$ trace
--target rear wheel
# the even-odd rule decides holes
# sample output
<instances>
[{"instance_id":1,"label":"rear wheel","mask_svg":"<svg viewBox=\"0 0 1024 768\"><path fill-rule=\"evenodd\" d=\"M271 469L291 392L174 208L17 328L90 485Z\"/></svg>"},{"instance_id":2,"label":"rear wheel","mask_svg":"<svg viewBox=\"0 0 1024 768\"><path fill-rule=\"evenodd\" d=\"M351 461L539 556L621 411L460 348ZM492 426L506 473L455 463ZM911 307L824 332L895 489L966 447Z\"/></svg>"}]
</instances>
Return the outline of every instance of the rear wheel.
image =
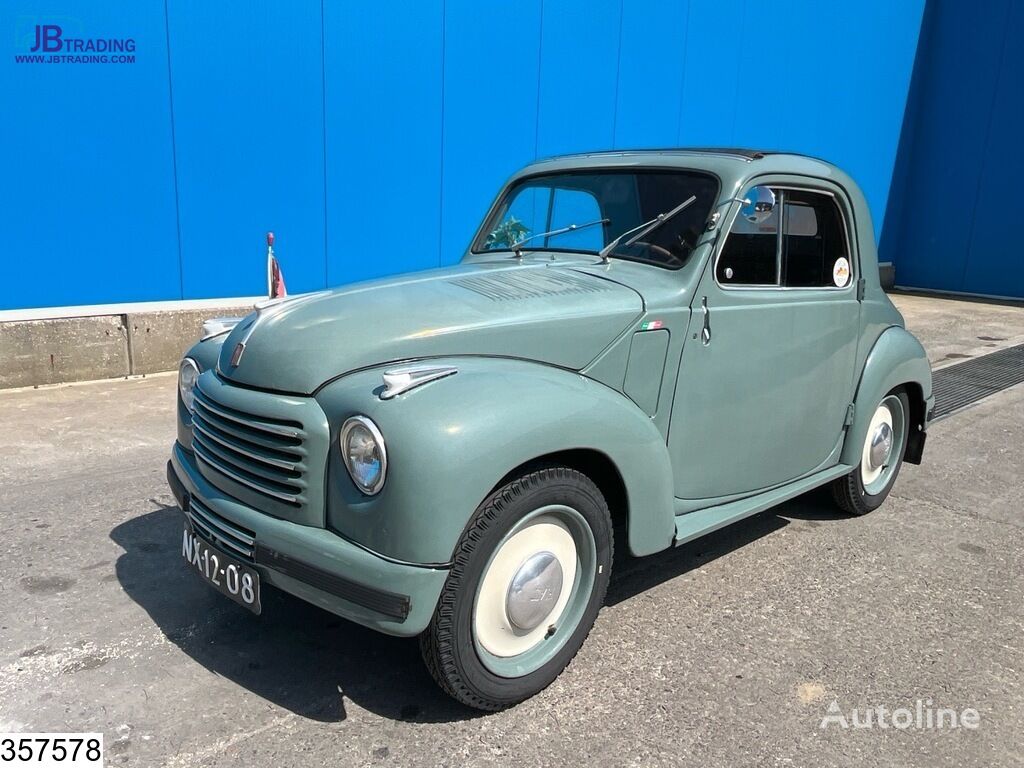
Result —
<instances>
[{"instance_id":1,"label":"rear wheel","mask_svg":"<svg viewBox=\"0 0 1024 768\"><path fill-rule=\"evenodd\" d=\"M861 461L851 473L834 481L832 485L833 496L839 507L851 514L863 515L879 507L887 497L899 473L906 448L908 432L909 400L903 389L896 389L885 396L877 406L871 420L861 453Z\"/></svg>"},{"instance_id":2,"label":"rear wheel","mask_svg":"<svg viewBox=\"0 0 1024 768\"><path fill-rule=\"evenodd\" d=\"M422 655L435 680L451 695L471 707L495 711L522 701L548 686L575 656L592 627L605 597L612 559L612 529L608 507L597 486L584 475L566 467L549 467L525 474L504 485L481 504L459 542L452 567L431 623L420 638Z\"/></svg>"}]
</instances>

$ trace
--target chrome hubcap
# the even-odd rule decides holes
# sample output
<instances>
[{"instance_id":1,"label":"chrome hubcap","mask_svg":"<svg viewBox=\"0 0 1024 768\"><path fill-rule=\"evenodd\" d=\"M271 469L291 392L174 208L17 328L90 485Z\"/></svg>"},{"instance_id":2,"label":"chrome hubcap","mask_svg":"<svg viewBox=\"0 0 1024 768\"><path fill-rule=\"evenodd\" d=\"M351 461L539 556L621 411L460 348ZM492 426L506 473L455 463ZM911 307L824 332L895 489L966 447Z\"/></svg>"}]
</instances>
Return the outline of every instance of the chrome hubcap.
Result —
<instances>
[{"instance_id":1,"label":"chrome hubcap","mask_svg":"<svg viewBox=\"0 0 1024 768\"><path fill-rule=\"evenodd\" d=\"M506 609L508 617L512 624L519 629L528 631L538 627L552 611L561 594L563 582L563 571L558 558L551 552L543 551L534 554L527 559L514 575L506 596Z\"/></svg>"},{"instance_id":2,"label":"chrome hubcap","mask_svg":"<svg viewBox=\"0 0 1024 768\"><path fill-rule=\"evenodd\" d=\"M885 422L881 422L876 428L870 439L870 445L868 453L868 458L869 464L872 469L877 469L884 466L888 461L892 449L893 441L893 432L891 426Z\"/></svg>"},{"instance_id":3,"label":"chrome hubcap","mask_svg":"<svg viewBox=\"0 0 1024 768\"><path fill-rule=\"evenodd\" d=\"M596 552L589 527L577 511L563 505L547 505L534 511L516 525L496 548L483 574L476 593L473 616L473 634L478 653L486 666L498 675L517 677L534 668L558 648L579 619L590 593L596 568Z\"/></svg>"},{"instance_id":4,"label":"chrome hubcap","mask_svg":"<svg viewBox=\"0 0 1024 768\"><path fill-rule=\"evenodd\" d=\"M905 410L899 397L891 394L884 398L875 411L867 430L863 445L860 468L861 478L865 493L876 496L886 488L899 464L906 438L906 423Z\"/></svg>"}]
</instances>

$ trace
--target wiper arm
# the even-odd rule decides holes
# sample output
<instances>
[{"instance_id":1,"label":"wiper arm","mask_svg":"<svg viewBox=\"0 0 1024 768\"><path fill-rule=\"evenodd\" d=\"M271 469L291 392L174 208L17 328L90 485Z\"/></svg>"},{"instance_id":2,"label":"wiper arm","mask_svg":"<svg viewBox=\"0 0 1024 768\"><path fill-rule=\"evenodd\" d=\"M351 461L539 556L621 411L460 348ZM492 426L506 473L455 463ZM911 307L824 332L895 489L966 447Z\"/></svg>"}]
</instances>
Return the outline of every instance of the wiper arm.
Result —
<instances>
[{"instance_id":1,"label":"wiper arm","mask_svg":"<svg viewBox=\"0 0 1024 768\"><path fill-rule=\"evenodd\" d=\"M532 240L543 237L549 237L583 229L600 224L610 224L610 219L604 218L578 225L572 224L565 227L545 232L535 234L525 238L514 245L513 250L516 258L521 258L524 244Z\"/></svg>"},{"instance_id":2,"label":"wiper arm","mask_svg":"<svg viewBox=\"0 0 1024 768\"><path fill-rule=\"evenodd\" d=\"M695 202L697 197L693 194L691 197L670 211L662 213L650 220L621 234L606 246L599 253L602 263L607 263L610 254L620 243L623 239L632 234L637 233L623 244L628 247L659 227Z\"/></svg>"}]
</instances>

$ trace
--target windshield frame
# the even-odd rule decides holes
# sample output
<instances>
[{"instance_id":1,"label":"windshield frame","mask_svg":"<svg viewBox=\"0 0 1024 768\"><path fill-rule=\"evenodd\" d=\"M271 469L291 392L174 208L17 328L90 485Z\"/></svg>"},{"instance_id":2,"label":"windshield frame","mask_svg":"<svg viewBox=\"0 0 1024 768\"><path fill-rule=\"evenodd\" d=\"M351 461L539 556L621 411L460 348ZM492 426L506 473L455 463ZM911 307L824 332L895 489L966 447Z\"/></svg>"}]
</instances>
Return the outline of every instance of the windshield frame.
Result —
<instances>
[{"instance_id":1,"label":"windshield frame","mask_svg":"<svg viewBox=\"0 0 1024 768\"><path fill-rule=\"evenodd\" d=\"M478 244L485 240L487 224L508 199L512 189L522 184L539 178L564 176L578 173L583 174L616 173L622 174L663 173L676 173L699 174L713 180L716 186L708 216L715 211L721 197L722 179L718 174L708 169L689 166L667 165L587 165L520 175L514 177L501 189L482 219L470 243L467 255L484 256L491 254L507 254L516 252L514 248L477 249ZM685 263L670 264L640 257L621 254L612 250L608 257L648 265L674 271L681 269ZM522 253L537 252L549 252L598 256L600 251L548 246L527 247L522 248Z\"/></svg>"}]
</instances>

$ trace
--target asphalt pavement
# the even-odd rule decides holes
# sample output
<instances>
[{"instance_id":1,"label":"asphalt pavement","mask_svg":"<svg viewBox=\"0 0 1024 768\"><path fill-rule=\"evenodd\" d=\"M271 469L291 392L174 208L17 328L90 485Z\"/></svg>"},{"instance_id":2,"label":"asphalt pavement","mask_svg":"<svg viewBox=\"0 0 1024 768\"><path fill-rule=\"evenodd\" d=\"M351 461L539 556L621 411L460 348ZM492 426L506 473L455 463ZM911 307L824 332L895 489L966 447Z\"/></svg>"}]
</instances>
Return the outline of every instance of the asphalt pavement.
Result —
<instances>
[{"instance_id":1,"label":"asphalt pavement","mask_svg":"<svg viewBox=\"0 0 1024 768\"><path fill-rule=\"evenodd\" d=\"M163 470L174 435L174 376L0 392L0 731L102 731L109 765L154 766L480 765L701 766L1018 766L1024 763L1024 385L1003 391L932 426L922 467L906 466L885 506L862 519L838 514L826 493L817 491L680 548L648 558L617 561L606 606L578 658L548 690L510 711L481 716L442 695L422 666L415 641L382 637L287 596L267 591L263 616L254 617L203 585L180 561L182 516L166 486ZM1024 308L898 296L911 328L920 334L937 366L1024 341ZM860 723L878 709L977 711L976 727L934 728Z\"/></svg>"}]
</instances>

